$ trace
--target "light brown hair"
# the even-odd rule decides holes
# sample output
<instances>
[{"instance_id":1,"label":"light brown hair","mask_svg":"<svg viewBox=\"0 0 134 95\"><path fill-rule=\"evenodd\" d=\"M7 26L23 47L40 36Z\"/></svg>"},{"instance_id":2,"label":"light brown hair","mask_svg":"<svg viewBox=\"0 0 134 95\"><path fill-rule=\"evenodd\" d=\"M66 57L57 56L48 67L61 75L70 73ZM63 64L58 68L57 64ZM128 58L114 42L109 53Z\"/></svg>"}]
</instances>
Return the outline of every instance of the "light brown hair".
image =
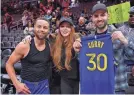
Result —
<instances>
[{"instance_id":1,"label":"light brown hair","mask_svg":"<svg viewBox=\"0 0 134 95\"><path fill-rule=\"evenodd\" d=\"M64 38L61 34L59 30L57 37L56 35L56 39L54 45L52 47L52 53L53 61L58 71L62 70L63 69L71 70L70 62L72 57L72 51L74 39L74 35L75 31L73 26L71 26L71 31L67 38L66 39L66 43ZM62 50L62 46L64 46L65 50L65 66L64 67L66 68L64 68L61 66L62 62L61 64Z\"/></svg>"}]
</instances>

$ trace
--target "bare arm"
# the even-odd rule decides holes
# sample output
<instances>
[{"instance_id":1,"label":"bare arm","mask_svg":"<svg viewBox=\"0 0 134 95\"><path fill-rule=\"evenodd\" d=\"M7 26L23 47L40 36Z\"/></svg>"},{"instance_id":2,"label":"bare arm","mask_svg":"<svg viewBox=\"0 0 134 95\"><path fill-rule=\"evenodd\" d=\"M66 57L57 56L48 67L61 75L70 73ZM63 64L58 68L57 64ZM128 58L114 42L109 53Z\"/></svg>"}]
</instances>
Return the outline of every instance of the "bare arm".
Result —
<instances>
[{"instance_id":1,"label":"bare arm","mask_svg":"<svg viewBox=\"0 0 134 95\"><path fill-rule=\"evenodd\" d=\"M21 42L16 46L16 47L14 51L9 58L6 64L6 69L8 74L12 81L18 92L30 93L30 92L26 86L25 84L19 82L17 79L14 68L14 64L16 63L25 56L29 48L28 49L28 45Z\"/></svg>"}]
</instances>

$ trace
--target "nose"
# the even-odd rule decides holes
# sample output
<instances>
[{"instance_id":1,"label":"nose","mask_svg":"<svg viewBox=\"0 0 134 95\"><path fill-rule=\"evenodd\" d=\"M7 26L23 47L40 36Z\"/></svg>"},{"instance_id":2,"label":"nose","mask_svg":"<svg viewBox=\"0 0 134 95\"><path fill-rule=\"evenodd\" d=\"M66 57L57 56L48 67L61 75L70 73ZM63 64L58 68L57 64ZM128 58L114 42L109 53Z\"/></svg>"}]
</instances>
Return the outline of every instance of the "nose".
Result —
<instances>
[{"instance_id":1,"label":"nose","mask_svg":"<svg viewBox=\"0 0 134 95\"><path fill-rule=\"evenodd\" d=\"M41 32L44 32L44 30L42 26L40 29Z\"/></svg>"},{"instance_id":2,"label":"nose","mask_svg":"<svg viewBox=\"0 0 134 95\"><path fill-rule=\"evenodd\" d=\"M101 16L98 16L98 20L101 20L102 19Z\"/></svg>"}]
</instances>

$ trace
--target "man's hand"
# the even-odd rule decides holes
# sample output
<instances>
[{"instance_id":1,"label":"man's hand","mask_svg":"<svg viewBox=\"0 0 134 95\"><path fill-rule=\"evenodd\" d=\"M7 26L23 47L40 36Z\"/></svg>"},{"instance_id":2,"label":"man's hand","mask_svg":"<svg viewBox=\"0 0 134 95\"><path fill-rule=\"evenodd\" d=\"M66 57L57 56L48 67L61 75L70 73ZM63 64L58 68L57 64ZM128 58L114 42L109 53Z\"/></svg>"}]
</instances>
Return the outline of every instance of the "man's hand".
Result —
<instances>
[{"instance_id":1,"label":"man's hand","mask_svg":"<svg viewBox=\"0 0 134 95\"><path fill-rule=\"evenodd\" d=\"M119 40L125 45L129 44L128 43L128 41L124 36L121 31L117 31L113 32L111 36L113 41L115 40Z\"/></svg>"},{"instance_id":2,"label":"man's hand","mask_svg":"<svg viewBox=\"0 0 134 95\"><path fill-rule=\"evenodd\" d=\"M24 44L29 43L27 44L31 44L32 37L29 35L25 37L22 41Z\"/></svg>"},{"instance_id":3,"label":"man's hand","mask_svg":"<svg viewBox=\"0 0 134 95\"><path fill-rule=\"evenodd\" d=\"M15 87L18 93L29 94L31 93L28 87L23 83L17 82L19 83L15 84Z\"/></svg>"},{"instance_id":4,"label":"man's hand","mask_svg":"<svg viewBox=\"0 0 134 95\"><path fill-rule=\"evenodd\" d=\"M81 47L82 47L81 42L80 44L81 40L80 39L76 39L74 43L73 42L73 47L76 52L79 52Z\"/></svg>"}]
</instances>

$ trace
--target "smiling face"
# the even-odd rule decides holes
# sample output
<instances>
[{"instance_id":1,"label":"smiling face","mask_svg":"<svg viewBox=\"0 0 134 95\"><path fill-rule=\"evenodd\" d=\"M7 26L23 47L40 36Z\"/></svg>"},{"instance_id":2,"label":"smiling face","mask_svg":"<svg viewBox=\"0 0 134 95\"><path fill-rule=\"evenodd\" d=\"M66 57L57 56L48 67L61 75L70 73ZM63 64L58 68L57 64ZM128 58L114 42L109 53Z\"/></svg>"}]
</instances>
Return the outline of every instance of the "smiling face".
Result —
<instances>
[{"instance_id":1,"label":"smiling face","mask_svg":"<svg viewBox=\"0 0 134 95\"><path fill-rule=\"evenodd\" d=\"M34 33L36 38L40 40L44 40L48 34L49 30L49 23L47 21L43 20L37 20L34 26Z\"/></svg>"},{"instance_id":2,"label":"smiling face","mask_svg":"<svg viewBox=\"0 0 134 95\"><path fill-rule=\"evenodd\" d=\"M66 37L70 35L71 31L71 26L68 22L64 22L62 23L61 23L60 27L59 27L61 35L64 37Z\"/></svg>"},{"instance_id":3,"label":"smiling face","mask_svg":"<svg viewBox=\"0 0 134 95\"><path fill-rule=\"evenodd\" d=\"M104 10L99 10L95 12L92 16L92 20L95 25L98 29L104 29L106 27L108 19L108 13Z\"/></svg>"}]
</instances>

